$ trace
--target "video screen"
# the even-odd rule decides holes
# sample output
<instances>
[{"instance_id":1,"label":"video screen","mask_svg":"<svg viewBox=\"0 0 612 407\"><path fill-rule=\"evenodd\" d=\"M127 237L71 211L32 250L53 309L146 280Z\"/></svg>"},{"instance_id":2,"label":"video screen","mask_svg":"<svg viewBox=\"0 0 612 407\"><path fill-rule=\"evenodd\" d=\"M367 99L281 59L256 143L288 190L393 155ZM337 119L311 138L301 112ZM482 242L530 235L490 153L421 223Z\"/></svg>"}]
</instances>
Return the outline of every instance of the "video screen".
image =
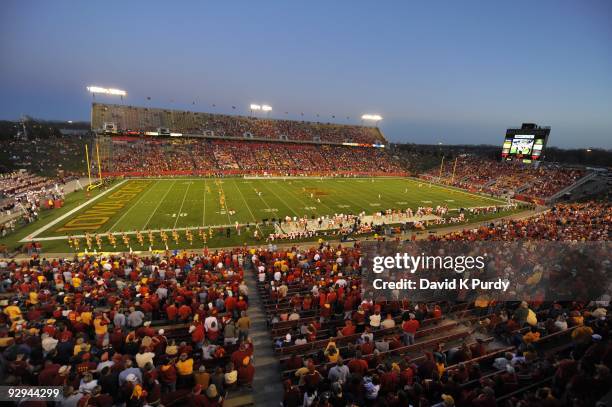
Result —
<instances>
[{"instance_id":1,"label":"video screen","mask_svg":"<svg viewBox=\"0 0 612 407\"><path fill-rule=\"evenodd\" d=\"M516 135L506 135L502 149L502 158L506 160L511 160L518 159L524 162L531 162L534 160L539 160L542 154L545 141L542 137L531 134L518 134Z\"/></svg>"}]
</instances>

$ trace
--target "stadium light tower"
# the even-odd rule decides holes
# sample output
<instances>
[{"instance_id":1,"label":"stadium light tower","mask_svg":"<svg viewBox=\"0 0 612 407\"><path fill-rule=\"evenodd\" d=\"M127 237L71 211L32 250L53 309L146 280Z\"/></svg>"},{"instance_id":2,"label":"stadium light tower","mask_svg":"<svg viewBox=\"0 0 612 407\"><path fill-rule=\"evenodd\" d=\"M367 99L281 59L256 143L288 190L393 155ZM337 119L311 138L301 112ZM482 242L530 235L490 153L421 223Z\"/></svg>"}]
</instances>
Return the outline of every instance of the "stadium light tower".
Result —
<instances>
[{"instance_id":1,"label":"stadium light tower","mask_svg":"<svg viewBox=\"0 0 612 407\"><path fill-rule=\"evenodd\" d=\"M251 116L253 116L253 112L256 111L258 111L262 109L261 105L255 104L250 104L250 108Z\"/></svg>"},{"instance_id":2,"label":"stadium light tower","mask_svg":"<svg viewBox=\"0 0 612 407\"><path fill-rule=\"evenodd\" d=\"M127 96L127 92L124 90L117 89L111 88L107 88L96 86L87 86L87 91L91 93L93 98L95 99L95 95L98 94L104 94L114 96L120 96L120 97L122 101L124 96Z\"/></svg>"},{"instance_id":3,"label":"stadium light tower","mask_svg":"<svg viewBox=\"0 0 612 407\"><path fill-rule=\"evenodd\" d=\"M364 114L361 116L362 122L365 120L370 121L374 121L376 126L379 122L380 121L383 119L382 116L381 116L377 114Z\"/></svg>"},{"instance_id":4,"label":"stadium light tower","mask_svg":"<svg viewBox=\"0 0 612 407\"><path fill-rule=\"evenodd\" d=\"M268 105L262 105L260 109L266 113L266 116L267 118L269 113L272 109L272 107Z\"/></svg>"}]
</instances>

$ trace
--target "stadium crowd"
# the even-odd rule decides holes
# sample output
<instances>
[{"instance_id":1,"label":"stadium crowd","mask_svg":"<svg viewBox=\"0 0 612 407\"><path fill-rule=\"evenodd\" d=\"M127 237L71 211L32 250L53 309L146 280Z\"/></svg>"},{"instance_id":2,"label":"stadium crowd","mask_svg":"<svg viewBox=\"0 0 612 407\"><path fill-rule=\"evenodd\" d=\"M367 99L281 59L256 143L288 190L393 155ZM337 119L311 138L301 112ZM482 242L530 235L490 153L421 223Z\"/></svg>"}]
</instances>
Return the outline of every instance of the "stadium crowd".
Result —
<instances>
[{"instance_id":1,"label":"stadium crowd","mask_svg":"<svg viewBox=\"0 0 612 407\"><path fill-rule=\"evenodd\" d=\"M221 406L227 391L252 384L254 371L251 360L253 348L249 334L250 322L248 315L249 291L243 279L245 263L249 265L252 259L249 251L238 249L234 251L186 255L142 257L128 255L122 256L47 260L36 257L29 261L0 262L3 293L10 293L12 298L3 300L0 333L2 384L64 386L62 406L109 406L114 403L135 406L168 404L177 400L192 406Z\"/></svg>"},{"instance_id":2,"label":"stadium crowd","mask_svg":"<svg viewBox=\"0 0 612 407\"><path fill-rule=\"evenodd\" d=\"M612 386L612 344L610 336L609 303L558 302L461 304L390 302L369 296L361 290L361 244L349 246L321 242L318 246L282 248L238 248L226 251L139 256L134 254L50 260L38 258L0 262L0 289L4 294L0 319L0 342L3 383L64 386L62 405L102 406L117 403L133 406L179 403L198 406L221 406L227 394L237 387L250 387L255 373L248 309L250 296L259 294L266 310L285 382L284 406L473 406L591 405ZM441 239L609 240L610 208L607 202L558 205L536 218L447 235ZM245 273L256 273L259 293L250 292L244 281ZM472 322L474 330L461 330L458 323Z\"/></svg>"},{"instance_id":3,"label":"stadium crowd","mask_svg":"<svg viewBox=\"0 0 612 407\"><path fill-rule=\"evenodd\" d=\"M16 222L22 220L26 223L30 223L36 220L40 213L41 208L49 205L49 201L53 202L64 198L64 194L63 187L60 187L60 183L64 183L67 179L53 179L35 175L24 170L5 174L0 174L0 217L3 221L0 225L0 236L4 236L16 227Z\"/></svg>"},{"instance_id":4,"label":"stadium crowd","mask_svg":"<svg viewBox=\"0 0 612 407\"><path fill-rule=\"evenodd\" d=\"M495 161L468 155L464 155L457 158L456 165L454 161L447 162L440 173L440 167L434 168L422 176L428 179L434 179L443 183L474 191L482 192L500 196L504 195L513 196L520 194L527 197L544 199L549 197L575 182L586 174L583 170L565 168L553 165L542 165L538 167L531 165L527 165L517 161Z\"/></svg>"},{"instance_id":5,"label":"stadium crowd","mask_svg":"<svg viewBox=\"0 0 612 407\"><path fill-rule=\"evenodd\" d=\"M496 225L483 226L475 229L467 229L441 236L430 236L431 240L514 240L519 239L563 241L610 241L610 226L612 222L612 208L609 202L590 201L583 203L559 204L553 206L550 210L531 218L520 220L505 220Z\"/></svg>"},{"instance_id":6,"label":"stadium crowd","mask_svg":"<svg viewBox=\"0 0 612 407\"><path fill-rule=\"evenodd\" d=\"M169 140L144 139L133 137L114 137L111 143L111 152L109 162L105 163L103 171L114 174L127 173L168 174L184 172L216 175L227 174L251 174L255 175L272 174L287 175L310 174L340 174L403 173L401 166L382 149L325 145L223 140L193 139Z\"/></svg>"},{"instance_id":7,"label":"stadium crowd","mask_svg":"<svg viewBox=\"0 0 612 407\"><path fill-rule=\"evenodd\" d=\"M612 342L610 336L610 302L546 302L498 303L481 300L461 308L457 304L380 301L361 291L361 252L358 243L353 248L321 245L318 249L277 251L269 264L259 266L258 273L260 294L265 300L277 353L281 359L285 389L284 406L335 406L356 405L379 406L542 406L589 406L606 394L612 385ZM519 223L509 222L500 226L450 234L440 238L455 240L495 239L498 230L504 240L608 240L611 209L608 203L589 202L584 204L558 205L546 214ZM456 321L475 328L463 334L454 330ZM438 325L448 315L450 323Z\"/></svg>"}]
</instances>

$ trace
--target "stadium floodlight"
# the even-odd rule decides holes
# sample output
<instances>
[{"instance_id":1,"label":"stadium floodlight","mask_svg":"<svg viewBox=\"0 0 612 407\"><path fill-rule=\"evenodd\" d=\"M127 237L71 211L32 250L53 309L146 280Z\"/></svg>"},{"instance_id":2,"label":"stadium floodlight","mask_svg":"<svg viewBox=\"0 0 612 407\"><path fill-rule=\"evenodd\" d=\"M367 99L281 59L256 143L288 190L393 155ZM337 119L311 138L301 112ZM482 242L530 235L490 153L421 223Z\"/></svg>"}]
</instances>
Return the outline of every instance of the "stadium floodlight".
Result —
<instances>
[{"instance_id":1,"label":"stadium floodlight","mask_svg":"<svg viewBox=\"0 0 612 407\"><path fill-rule=\"evenodd\" d=\"M378 121L382 120L382 116L381 116L377 114L365 114L361 116L362 121L363 120L369 120L378 122Z\"/></svg>"},{"instance_id":2,"label":"stadium floodlight","mask_svg":"<svg viewBox=\"0 0 612 407\"><path fill-rule=\"evenodd\" d=\"M262 111L268 112L272 110L272 107L268 105L262 105L261 108Z\"/></svg>"},{"instance_id":3,"label":"stadium floodlight","mask_svg":"<svg viewBox=\"0 0 612 407\"><path fill-rule=\"evenodd\" d=\"M262 106L257 104L251 104L250 106L250 110L262 110Z\"/></svg>"},{"instance_id":4,"label":"stadium floodlight","mask_svg":"<svg viewBox=\"0 0 612 407\"><path fill-rule=\"evenodd\" d=\"M87 86L87 91L93 94L105 94L110 95L121 96L122 97L127 96L127 92L123 90L111 88L106 88L95 86Z\"/></svg>"}]
</instances>

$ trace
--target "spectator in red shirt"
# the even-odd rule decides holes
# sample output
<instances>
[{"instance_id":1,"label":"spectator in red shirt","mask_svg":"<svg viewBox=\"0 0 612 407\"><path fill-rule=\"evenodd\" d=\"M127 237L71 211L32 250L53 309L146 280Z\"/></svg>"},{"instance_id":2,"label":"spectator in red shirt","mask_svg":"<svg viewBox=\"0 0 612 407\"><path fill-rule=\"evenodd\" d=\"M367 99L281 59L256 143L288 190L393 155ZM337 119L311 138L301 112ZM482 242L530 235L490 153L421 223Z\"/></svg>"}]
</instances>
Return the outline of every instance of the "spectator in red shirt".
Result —
<instances>
[{"instance_id":1,"label":"spectator in red shirt","mask_svg":"<svg viewBox=\"0 0 612 407\"><path fill-rule=\"evenodd\" d=\"M403 340L405 345L410 345L414 344L415 340L415 334L418 329L420 325L419 321L415 319L415 317L413 314L409 314L408 319L403 322L402 324L403 336Z\"/></svg>"},{"instance_id":2,"label":"spectator in red shirt","mask_svg":"<svg viewBox=\"0 0 612 407\"><path fill-rule=\"evenodd\" d=\"M166 311L167 317L169 321L176 321L178 312L178 310L175 304L173 303L171 303L166 309Z\"/></svg>"},{"instance_id":3,"label":"spectator in red shirt","mask_svg":"<svg viewBox=\"0 0 612 407\"><path fill-rule=\"evenodd\" d=\"M238 384L242 386L246 386L251 389L253 379L254 377L255 369L250 360L248 356L243 359L242 363L238 369Z\"/></svg>"},{"instance_id":4,"label":"spectator in red shirt","mask_svg":"<svg viewBox=\"0 0 612 407\"><path fill-rule=\"evenodd\" d=\"M362 343L360 347L362 355L369 355L373 353L375 347L373 343L370 341L369 337L364 337L364 343Z\"/></svg>"},{"instance_id":5,"label":"spectator in red shirt","mask_svg":"<svg viewBox=\"0 0 612 407\"><path fill-rule=\"evenodd\" d=\"M192 312L191 308L188 305L184 304L179 307L178 311L179 319L182 321L187 321L189 318Z\"/></svg>"},{"instance_id":6,"label":"spectator in red shirt","mask_svg":"<svg viewBox=\"0 0 612 407\"><path fill-rule=\"evenodd\" d=\"M368 365L367 361L362 358L362 353L359 349L355 353L355 357L349 361L347 365L351 373L357 374L363 377L367 373L368 369Z\"/></svg>"},{"instance_id":7,"label":"spectator in red shirt","mask_svg":"<svg viewBox=\"0 0 612 407\"><path fill-rule=\"evenodd\" d=\"M338 336L349 336L354 334L356 330L356 328L352 323L350 320L346 320L345 325L344 327L338 330Z\"/></svg>"}]
</instances>

